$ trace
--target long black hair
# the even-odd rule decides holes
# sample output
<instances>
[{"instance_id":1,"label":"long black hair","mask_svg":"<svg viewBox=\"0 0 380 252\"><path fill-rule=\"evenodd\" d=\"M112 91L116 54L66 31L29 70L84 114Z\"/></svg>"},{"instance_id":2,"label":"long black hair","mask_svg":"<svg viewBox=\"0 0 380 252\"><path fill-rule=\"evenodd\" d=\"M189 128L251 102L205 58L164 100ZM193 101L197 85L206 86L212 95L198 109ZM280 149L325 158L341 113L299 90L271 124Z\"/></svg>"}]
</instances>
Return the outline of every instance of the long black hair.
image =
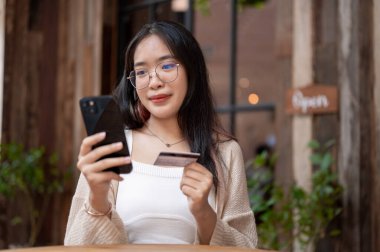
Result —
<instances>
[{"instance_id":1,"label":"long black hair","mask_svg":"<svg viewBox=\"0 0 380 252\"><path fill-rule=\"evenodd\" d=\"M221 140L220 136L224 136L223 139L228 139L232 138L222 128L220 124L214 108L214 104L209 83L209 78L204 56L198 43L190 32L180 24L168 21L160 21L144 25L132 40L127 49L125 57L125 65L123 77L114 93L115 98L118 102L121 108L126 126L131 129L137 129L143 127L147 117L144 115L142 106L137 96L135 88L128 82L127 77L130 71L132 71L134 66L134 56L136 48L143 39L151 35L158 35L168 47L175 59L179 61L186 71L188 84L187 93L178 113L178 122L180 127L190 146L192 152L196 152L201 154L198 162L207 168L213 175L215 188L217 188L218 182L216 165L216 160L214 160L218 155L216 145Z\"/></svg>"}]
</instances>

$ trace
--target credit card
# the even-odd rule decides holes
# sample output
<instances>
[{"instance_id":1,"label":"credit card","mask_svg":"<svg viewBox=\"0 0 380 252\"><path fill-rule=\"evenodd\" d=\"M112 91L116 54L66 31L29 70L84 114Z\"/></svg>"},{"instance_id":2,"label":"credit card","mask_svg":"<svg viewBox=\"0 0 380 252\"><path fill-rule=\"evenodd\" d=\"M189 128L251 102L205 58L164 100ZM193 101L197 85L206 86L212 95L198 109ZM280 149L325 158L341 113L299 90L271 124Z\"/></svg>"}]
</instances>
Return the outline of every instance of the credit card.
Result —
<instances>
[{"instance_id":1,"label":"credit card","mask_svg":"<svg viewBox=\"0 0 380 252\"><path fill-rule=\"evenodd\" d=\"M160 152L155 162L154 161L154 165L163 166L170 166L183 167L193 162L197 161L200 155L199 153L185 152Z\"/></svg>"}]
</instances>

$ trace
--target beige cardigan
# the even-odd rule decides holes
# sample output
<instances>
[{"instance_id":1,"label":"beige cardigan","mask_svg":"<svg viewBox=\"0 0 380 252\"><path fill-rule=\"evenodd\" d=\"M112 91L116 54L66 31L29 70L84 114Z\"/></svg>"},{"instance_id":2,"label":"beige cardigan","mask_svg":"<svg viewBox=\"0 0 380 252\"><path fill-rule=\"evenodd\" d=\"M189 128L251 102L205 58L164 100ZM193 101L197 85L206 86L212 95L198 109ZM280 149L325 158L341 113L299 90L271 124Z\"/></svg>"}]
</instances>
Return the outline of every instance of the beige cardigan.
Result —
<instances>
[{"instance_id":1,"label":"beige cardigan","mask_svg":"<svg viewBox=\"0 0 380 252\"><path fill-rule=\"evenodd\" d=\"M220 144L219 149L224 165L225 169L218 168L218 175L220 182L217 195L217 219L216 226L209 245L231 246L248 247L253 248L257 246L257 236L254 216L249 204L244 163L241 149L237 142L232 140ZM84 210L84 202L88 199L89 189L87 182L81 173L78 183L76 191L72 201L66 232L64 243L66 245L107 244L113 244L128 243L128 238L121 219L115 209L116 198L118 185L118 181L113 181L109 195L109 199L113 206L113 210L111 214L111 218L104 216L98 217L87 214Z\"/></svg>"}]
</instances>

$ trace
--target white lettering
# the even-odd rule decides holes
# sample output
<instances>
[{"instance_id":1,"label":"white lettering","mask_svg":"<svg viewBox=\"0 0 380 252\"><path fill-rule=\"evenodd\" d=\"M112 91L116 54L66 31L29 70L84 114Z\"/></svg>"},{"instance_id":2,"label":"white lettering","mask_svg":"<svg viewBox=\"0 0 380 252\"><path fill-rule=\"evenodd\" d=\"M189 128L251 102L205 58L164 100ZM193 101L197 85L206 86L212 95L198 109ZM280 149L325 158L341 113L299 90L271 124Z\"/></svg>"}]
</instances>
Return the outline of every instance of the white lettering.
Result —
<instances>
[{"instance_id":1,"label":"white lettering","mask_svg":"<svg viewBox=\"0 0 380 252\"><path fill-rule=\"evenodd\" d=\"M327 95L320 95L308 97L303 95L304 94L300 91L298 90L293 94L292 99L292 104L294 108L300 108L303 113L306 113L309 109L313 109L326 108L329 106L329 102L327 97L325 96Z\"/></svg>"}]
</instances>

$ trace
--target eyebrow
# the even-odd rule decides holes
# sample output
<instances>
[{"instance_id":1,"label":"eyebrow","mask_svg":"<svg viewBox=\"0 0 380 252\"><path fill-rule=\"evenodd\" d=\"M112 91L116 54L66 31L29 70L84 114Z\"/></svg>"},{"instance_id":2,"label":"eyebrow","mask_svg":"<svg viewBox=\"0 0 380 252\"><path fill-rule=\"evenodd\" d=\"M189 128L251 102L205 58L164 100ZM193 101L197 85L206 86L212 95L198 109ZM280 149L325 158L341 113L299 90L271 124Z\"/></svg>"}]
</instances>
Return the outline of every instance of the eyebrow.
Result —
<instances>
[{"instance_id":1,"label":"eyebrow","mask_svg":"<svg viewBox=\"0 0 380 252\"><path fill-rule=\"evenodd\" d=\"M176 58L172 55L166 55L159 57L157 61L160 62L158 61L162 61L168 59L172 59ZM134 67L139 66L141 66L147 64L143 61L139 61L141 62L135 62Z\"/></svg>"}]
</instances>

